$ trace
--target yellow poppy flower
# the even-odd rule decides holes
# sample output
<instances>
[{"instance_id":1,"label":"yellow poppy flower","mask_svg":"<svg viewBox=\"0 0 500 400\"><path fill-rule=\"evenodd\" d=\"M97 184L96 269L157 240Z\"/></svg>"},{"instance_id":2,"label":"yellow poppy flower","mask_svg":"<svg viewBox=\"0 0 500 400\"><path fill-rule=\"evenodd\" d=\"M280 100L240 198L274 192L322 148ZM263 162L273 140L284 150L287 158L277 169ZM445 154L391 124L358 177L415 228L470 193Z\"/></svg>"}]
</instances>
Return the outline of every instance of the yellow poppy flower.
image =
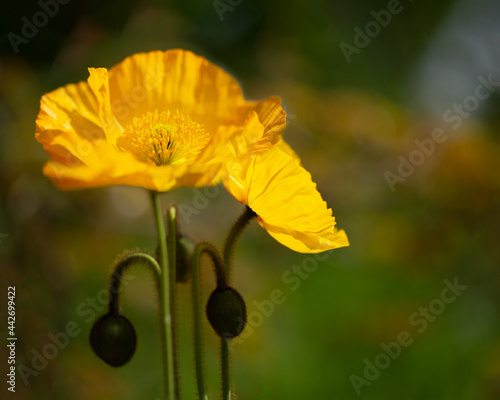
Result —
<instances>
[{"instance_id":1,"label":"yellow poppy flower","mask_svg":"<svg viewBox=\"0 0 500 400\"><path fill-rule=\"evenodd\" d=\"M238 201L249 206L257 215L258 222L277 241L295 251L305 253L315 253L350 245L345 232L336 228L336 223L331 210L318 192L309 172L301 166L299 158L287 144L281 140L269 150L249 157L241 157L228 164L228 169L223 181L226 188Z\"/></svg>"},{"instance_id":2,"label":"yellow poppy flower","mask_svg":"<svg viewBox=\"0 0 500 400\"><path fill-rule=\"evenodd\" d=\"M164 192L179 186L203 186L217 183L221 177L221 169L231 141L242 141L247 144L250 152L267 148L278 141L285 124L286 116L276 96L259 102L246 101L236 80L223 70L203 58L183 49L135 54L109 70L102 68L90 68L88 81L65 86L43 96L36 124L36 138L44 147L51 159L44 167L44 172L60 189L76 189L112 185L131 185Z\"/></svg>"}]
</instances>

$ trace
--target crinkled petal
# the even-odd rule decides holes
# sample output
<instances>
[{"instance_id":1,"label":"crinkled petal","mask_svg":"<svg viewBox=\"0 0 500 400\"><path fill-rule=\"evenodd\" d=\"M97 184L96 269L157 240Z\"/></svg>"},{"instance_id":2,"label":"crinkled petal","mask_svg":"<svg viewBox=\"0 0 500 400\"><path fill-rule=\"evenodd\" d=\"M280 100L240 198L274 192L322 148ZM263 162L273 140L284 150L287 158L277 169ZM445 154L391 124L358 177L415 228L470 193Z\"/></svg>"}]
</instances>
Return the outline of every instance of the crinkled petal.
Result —
<instances>
[{"instance_id":1,"label":"crinkled petal","mask_svg":"<svg viewBox=\"0 0 500 400\"><path fill-rule=\"evenodd\" d=\"M77 84L67 85L43 96L41 100L40 111L36 121L36 130L35 137L41 143L48 154L53 160L66 165L78 165L84 157L85 149L92 147L92 143L104 139L105 135L101 127L98 115L98 103L90 87L84 81Z\"/></svg>"},{"instance_id":2,"label":"crinkled petal","mask_svg":"<svg viewBox=\"0 0 500 400\"><path fill-rule=\"evenodd\" d=\"M98 114L100 121L100 125L104 132L109 143L114 144L120 135L122 130L119 124L111 110L111 103L109 89L109 78L107 69L103 68L89 68L89 77L87 81L97 100L98 104Z\"/></svg>"},{"instance_id":3,"label":"crinkled petal","mask_svg":"<svg viewBox=\"0 0 500 400\"><path fill-rule=\"evenodd\" d=\"M166 52L156 51L145 53L139 53L129 57L109 70L109 82L111 101L111 109L120 125L129 125L133 117L155 109L162 110L178 110L204 126L207 131L212 131L222 124L231 124L238 123L244 116L247 106L238 82L226 72L204 58L189 51L181 50L171 50Z\"/></svg>"},{"instance_id":4,"label":"crinkled petal","mask_svg":"<svg viewBox=\"0 0 500 400\"><path fill-rule=\"evenodd\" d=\"M282 150L279 145L261 155L254 157L250 165L246 167L240 165L240 170L232 170L224 181L227 189L240 201L248 205L258 216L259 222L276 240L295 251L307 253L314 253L349 245L344 231L335 229L336 223L331 211L317 190L310 174L302 167L294 156Z\"/></svg>"},{"instance_id":5,"label":"crinkled petal","mask_svg":"<svg viewBox=\"0 0 500 400\"><path fill-rule=\"evenodd\" d=\"M339 230L335 229L317 233L292 231L266 224L259 220L259 222L275 240L293 250L302 253L317 253L337 248L349 246L349 244L347 236L343 230Z\"/></svg>"},{"instance_id":6,"label":"crinkled petal","mask_svg":"<svg viewBox=\"0 0 500 400\"><path fill-rule=\"evenodd\" d=\"M252 107L257 114L261 123L265 127L263 137L252 146L251 150L255 152L259 152L267 150L270 146L275 144L281 140L281 136L286 126L286 114L281 105L281 98L272 96L263 101L257 102L253 102Z\"/></svg>"}]
</instances>

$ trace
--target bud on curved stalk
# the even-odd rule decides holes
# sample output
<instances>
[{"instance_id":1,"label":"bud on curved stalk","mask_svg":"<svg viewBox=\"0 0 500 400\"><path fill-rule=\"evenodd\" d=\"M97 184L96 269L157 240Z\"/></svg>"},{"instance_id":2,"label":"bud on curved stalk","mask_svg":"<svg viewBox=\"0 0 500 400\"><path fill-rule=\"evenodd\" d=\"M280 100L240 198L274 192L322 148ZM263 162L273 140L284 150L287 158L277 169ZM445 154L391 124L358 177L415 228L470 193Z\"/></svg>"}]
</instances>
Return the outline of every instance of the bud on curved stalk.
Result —
<instances>
[{"instance_id":1,"label":"bud on curved stalk","mask_svg":"<svg viewBox=\"0 0 500 400\"><path fill-rule=\"evenodd\" d=\"M98 357L111 366L118 367L127 363L132 357L135 351L137 343L137 338L134 327L128 319L121 315L114 316L110 312L99 318L94 324L91 330L89 339L92 348Z\"/></svg>"}]
</instances>

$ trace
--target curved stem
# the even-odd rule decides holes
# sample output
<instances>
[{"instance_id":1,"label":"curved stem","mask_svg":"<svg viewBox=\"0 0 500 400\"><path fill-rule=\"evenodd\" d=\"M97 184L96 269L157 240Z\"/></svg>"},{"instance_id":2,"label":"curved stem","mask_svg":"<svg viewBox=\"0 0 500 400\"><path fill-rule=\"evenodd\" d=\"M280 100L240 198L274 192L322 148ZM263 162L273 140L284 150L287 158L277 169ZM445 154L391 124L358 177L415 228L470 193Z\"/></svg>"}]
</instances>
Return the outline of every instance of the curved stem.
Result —
<instances>
[{"instance_id":1,"label":"curved stem","mask_svg":"<svg viewBox=\"0 0 500 400\"><path fill-rule=\"evenodd\" d=\"M226 270L226 274L227 282L230 283L231 265L231 258L234 247L237 241L244 229L252 219L257 216L251 208L247 206L244 212L234 224L230 231L228 235L225 243L223 257Z\"/></svg>"},{"instance_id":2,"label":"curved stem","mask_svg":"<svg viewBox=\"0 0 500 400\"><path fill-rule=\"evenodd\" d=\"M149 254L138 252L129 254L119 260L114 270L110 280L109 289L109 300L108 304L110 313L115 316L118 316L119 312L119 297L121 284L123 275L130 266L136 263L149 264L155 272L157 282L159 282L161 275L161 269L157 261Z\"/></svg>"},{"instance_id":3,"label":"curved stem","mask_svg":"<svg viewBox=\"0 0 500 400\"><path fill-rule=\"evenodd\" d=\"M193 305L194 325L195 356L197 385L198 391L198 396L200 400L208 400L208 396L206 390L203 366L202 331L202 320L200 302L200 294L199 271L201 257L205 252L211 257L216 273L217 287L225 287L225 278L223 265L217 250L211 245L207 243L203 243L196 246L193 256L193 271L192 294Z\"/></svg>"},{"instance_id":4,"label":"curved stem","mask_svg":"<svg viewBox=\"0 0 500 400\"><path fill-rule=\"evenodd\" d=\"M161 315L162 340L164 349L163 361L165 377L164 380L165 399L173 400L176 399L176 390L173 333L173 325L170 290L170 275L167 254L167 243L164 223L162 215L159 193L151 191L151 194L158 236L159 246L159 262L161 269L161 279L159 279L159 288ZM171 269L176 268L174 263Z\"/></svg>"},{"instance_id":5,"label":"curved stem","mask_svg":"<svg viewBox=\"0 0 500 400\"><path fill-rule=\"evenodd\" d=\"M212 244L208 243L201 243L196 246L194 255L197 255L198 259L205 253L209 255L212 261L216 277L216 285L218 289L225 289L227 286L225 271L224 265L218 251ZM199 264L195 267L199 268ZM193 257L193 261L195 260Z\"/></svg>"}]
</instances>

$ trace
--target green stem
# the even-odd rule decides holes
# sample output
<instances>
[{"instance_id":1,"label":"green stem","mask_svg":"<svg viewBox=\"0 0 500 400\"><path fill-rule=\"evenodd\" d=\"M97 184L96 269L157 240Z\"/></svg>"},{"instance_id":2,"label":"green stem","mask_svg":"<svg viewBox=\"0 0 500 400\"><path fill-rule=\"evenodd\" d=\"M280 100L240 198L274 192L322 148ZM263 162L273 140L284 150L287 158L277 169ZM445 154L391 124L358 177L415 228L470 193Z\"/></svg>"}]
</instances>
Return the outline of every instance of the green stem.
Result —
<instances>
[{"instance_id":1,"label":"green stem","mask_svg":"<svg viewBox=\"0 0 500 400\"><path fill-rule=\"evenodd\" d=\"M231 400L230 375L229 350L229 340L226 338L220 338L221 358L222 382L223 400Z\"/></svg>"},{"instance_id":2,"label":"green stem","mask_svg":"<svg viewBox=\"0 0 500 400\"><path fill-rule=\"evenodd\" d=\"M218 287L222 286L225 287L225 282L224 269L219 255L216 249L211 245L207 243L202 243L196 247L193 256L193 268L192 297L193 303L194 325L195 356L198 396L200 400L208 400L208 396L206 390L203 365L202 332L202 317L200 297L199 268L201 256L205 253L209 254L215 267L217 284Z\"/></svg>"},{"instance_id":3,"label":"green stem","mask_svg":"<svg viewBox=\"0 0 500 400\"><path fill-rule=\"evenodd\" d=\"M161 315L162 339L164 351L163 361L165 378L164 379L164 389L165 399L172 400L176 399L176 390L175 369L174 354L173 329L172 308L170 292L170 275L168 266L167 251L167 243L164 223L161 209L161 205L158 192L151 192L159 243L159 262L161 269L161 279L159 279L159 290ZM176 267L174 262L171 269Z\"/></svg>"}]
</instances>

